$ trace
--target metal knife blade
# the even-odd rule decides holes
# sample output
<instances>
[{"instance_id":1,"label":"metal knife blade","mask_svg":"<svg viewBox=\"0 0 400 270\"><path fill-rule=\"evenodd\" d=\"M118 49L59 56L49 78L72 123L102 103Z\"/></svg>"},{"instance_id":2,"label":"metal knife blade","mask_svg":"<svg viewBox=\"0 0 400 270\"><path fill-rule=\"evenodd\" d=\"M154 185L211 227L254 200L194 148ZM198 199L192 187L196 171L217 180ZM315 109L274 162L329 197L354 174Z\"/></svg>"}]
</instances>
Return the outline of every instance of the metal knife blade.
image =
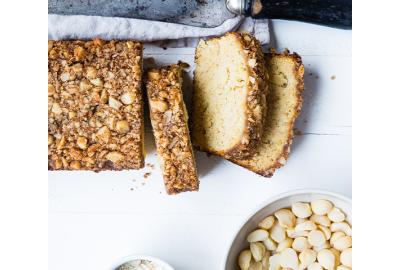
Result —
<instances>
[{"instance_id":1,"label":"metal knife blade","mask_svg":"<svg viewBox=\"0 0 400 270\"><path fill-rule=\"evenodd\" d=\"M224 0L48 0L48 14L75 15L87 15L113 17L117 17L132 18L168 22L200 27L214 27L218 26L228 19L236 16L228 11Z\"/></svg>"}]
</instances>

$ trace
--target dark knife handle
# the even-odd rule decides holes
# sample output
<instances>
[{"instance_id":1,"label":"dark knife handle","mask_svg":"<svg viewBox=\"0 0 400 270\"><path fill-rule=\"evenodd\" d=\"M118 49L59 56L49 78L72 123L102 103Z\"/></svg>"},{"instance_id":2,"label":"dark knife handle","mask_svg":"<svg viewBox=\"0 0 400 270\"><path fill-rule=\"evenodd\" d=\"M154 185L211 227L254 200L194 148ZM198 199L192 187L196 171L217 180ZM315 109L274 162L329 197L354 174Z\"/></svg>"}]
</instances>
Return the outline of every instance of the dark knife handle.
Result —
<instances>
[{"instance_id":1,"label":"dark knife handle","mask_svg":"<svg viewBox=\"0 0 400 270\"><path fill-rule=\"evenodd\" d=\"M255 19L280 19L300 21L304 22L317 24L330 27L349 30L352 29L352 0L273 0L245 0L244 16L250 16Z\"/></svg>"}]
</instances>

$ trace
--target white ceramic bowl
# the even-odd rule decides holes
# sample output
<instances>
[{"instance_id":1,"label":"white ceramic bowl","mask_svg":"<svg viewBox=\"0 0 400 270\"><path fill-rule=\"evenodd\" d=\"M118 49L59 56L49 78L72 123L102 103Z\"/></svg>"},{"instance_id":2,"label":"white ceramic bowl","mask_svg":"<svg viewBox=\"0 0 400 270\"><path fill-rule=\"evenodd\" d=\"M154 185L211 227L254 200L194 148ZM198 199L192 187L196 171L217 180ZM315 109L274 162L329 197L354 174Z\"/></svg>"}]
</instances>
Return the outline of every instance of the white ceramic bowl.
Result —
<instances>
[{"instance_id":1,"label":"white ceramic bowl","mask_svg":"<svg viewBox=\"0 0 400 270\"><path fill-rule=\"evenodd\" d=\"M266 217L273 214L278 210L284 208L291 208L291 205L296 202L311 202L318 199L325 199L331 201L335 207L340 208L346 215L346 220L350 225L352 222L352 200L349 198L337 193L323 190L311 189L306 189L304 190L296 190L280 194L267 200L251 211L247 217L243 221L234 235L228 246L223 259L221 270L240 270L238 263L238 257L241 251L249 249L249 244L246 239L249 233L258 228L258 223Z\"/></svg>"},{"instance_id":2,"label":"white ceramic bowl","mask_svg":"<svg viewBox=\"0 0 400 270\"><path fill-rule=\"evenodd\" d=\"M174 270L174 268L167 263L160 259L149 255L133 254L121 258L113 262L109 268L106 269L109 270L117 270L119 266L120 266L125 263L130 261L139 259L144 260L152 261L165 268L165 270Z\"/></svg>"}]
</instances>

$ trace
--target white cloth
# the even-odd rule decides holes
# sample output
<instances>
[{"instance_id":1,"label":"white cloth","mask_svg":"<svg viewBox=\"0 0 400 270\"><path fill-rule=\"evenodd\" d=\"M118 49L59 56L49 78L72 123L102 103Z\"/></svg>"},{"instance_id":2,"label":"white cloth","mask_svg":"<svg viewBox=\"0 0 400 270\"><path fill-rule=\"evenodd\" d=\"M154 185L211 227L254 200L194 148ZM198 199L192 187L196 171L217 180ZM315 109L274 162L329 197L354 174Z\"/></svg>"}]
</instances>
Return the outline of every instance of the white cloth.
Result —
<instances>
[{"instance_id":1,"label":"white cloth","mask_svg":"<svg viewBox=\"0 0 400 270\"><path fill-rule=\"evenodd\" d=\"M91 40L95 38L99 38L107 40L114 39L131 39L140 40L146 42L154 42L157 46L164 47L196 47L200 39L220 36L228 32L243 30L248 31L258 39L262 45L269 43L270 39L268 24L268 20L255 20L240 16L229 19L219 26L212 28L203 28L177 24L135 19L123 18L77 15L71 16L48 14L48 40L70 40L74 39L85 40Z\"/></svg>"}]
</instances>

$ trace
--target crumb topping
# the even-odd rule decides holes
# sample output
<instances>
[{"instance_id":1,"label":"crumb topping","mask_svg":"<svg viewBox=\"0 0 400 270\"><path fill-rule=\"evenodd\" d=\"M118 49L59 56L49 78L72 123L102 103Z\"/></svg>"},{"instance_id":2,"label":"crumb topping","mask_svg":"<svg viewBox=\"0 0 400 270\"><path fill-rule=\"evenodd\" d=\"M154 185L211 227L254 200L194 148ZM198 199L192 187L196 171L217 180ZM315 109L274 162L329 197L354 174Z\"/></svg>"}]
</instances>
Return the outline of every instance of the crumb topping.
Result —
<instances>
[{"instance_id":1,"label":"crumb topping","mask_svg":"<svg viewBox=\"0 0 400 270\"><path fill-rule=\"evenodd\" d=\"M141 84L142 68L142 43L137 41L105 41L97 38L92 41L48 41L48 156L49 170L90 170L95 171L108 170L139 169L144 167L143 128L143 105Z\"/></svg>"},{"instance_id":2,"label":"crumb topping","mask_svg":"<svg viewBox=\"0 0 400 270\"><path fill-rule=\"evenodd\" d=\"M174 65L157 69L151 69L146 71L145 80L151 114L151 120L157 147L158 158L163 176L166 189L168 194L177 194L181 192L198 190L199 183L195 165L194 156L190 140L187 124L188 118L181 90L181 86L182 82L181 73L182 68Z\"/></svg>"}]
</instances>

